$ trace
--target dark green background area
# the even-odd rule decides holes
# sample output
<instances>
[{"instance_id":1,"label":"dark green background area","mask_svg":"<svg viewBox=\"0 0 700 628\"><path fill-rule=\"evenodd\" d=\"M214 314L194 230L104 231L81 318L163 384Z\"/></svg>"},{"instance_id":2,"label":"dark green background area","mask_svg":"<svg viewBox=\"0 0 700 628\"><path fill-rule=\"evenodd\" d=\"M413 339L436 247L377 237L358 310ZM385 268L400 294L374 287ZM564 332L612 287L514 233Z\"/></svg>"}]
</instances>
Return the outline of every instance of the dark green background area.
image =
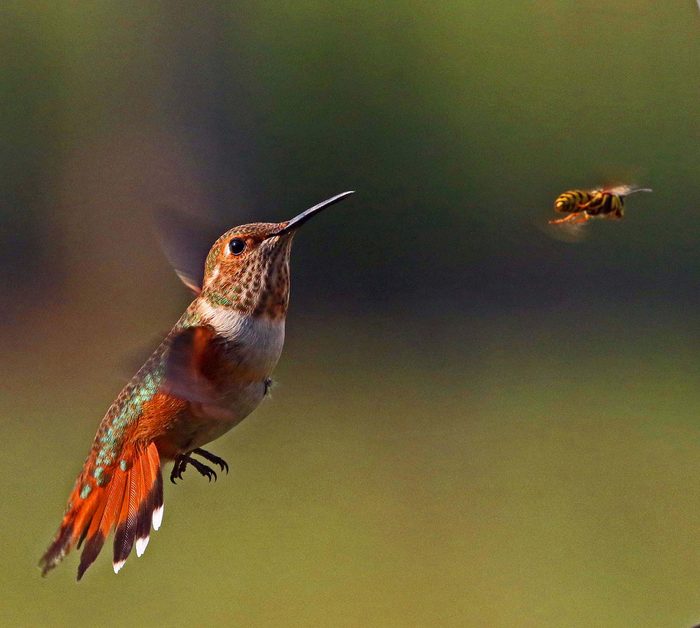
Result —
<instances>
[{"instance_id":1,"label":"dark green background area","mask_svg":"<svg viewBox=\"0 0 700 628\"><path fill-rule=\"evenodd\" d=\"M689 626L700 621L700 494L698 410L700 175L700 13L694 0L385 2L5 2L0 9L0 292L5 323L0 328L0 470L3 480L0 533L5 556L0 576L2 625L483 626ZM154 209L180 208L224 228L251 220L282 220L346 188L358 193L305 226L294 244L288 337L272 399L210 449L228 460L232 472L212 486L194 474L167 490L164 523L142 558L131 557L118 577L104 554L77 585L73 555L44 581L34 565L52 536L99 419L141 357L189 303L150 229ZM580 244L553 239L545 226L555 197L567 188L594 187L613 180L653 187L655 193L630 197L624 222L593 224Z\"/></svg>"}]
</instances>

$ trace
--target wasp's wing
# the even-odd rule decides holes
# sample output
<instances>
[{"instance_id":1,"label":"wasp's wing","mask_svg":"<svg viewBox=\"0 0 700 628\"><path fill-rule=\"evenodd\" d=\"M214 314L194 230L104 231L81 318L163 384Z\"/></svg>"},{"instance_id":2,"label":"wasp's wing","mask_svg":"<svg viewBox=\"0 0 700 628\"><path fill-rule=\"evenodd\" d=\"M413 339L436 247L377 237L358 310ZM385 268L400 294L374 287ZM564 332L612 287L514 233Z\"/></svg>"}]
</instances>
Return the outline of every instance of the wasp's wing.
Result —
<instances>
[{"instance_id":1,"label":"wasp's wing","mask_svg":"<svg viewBox=\"0 0 700 628\"><path fill-rule=\"evenodd\" d=\"M204 273L204 264L209 248L223 230L219 230L215 225L201 217L170 208L160 208L154 212L154 221L157 235L162 249L181 281L195 294L200 294Z\"/></svg>"},{"instance_id":2,"label":"wasp's wing","mask_svg":"<svg viewBox=\"0 0 700 628\"><path fill-rule=\"evenodd\" d=\"M622 197L625 197L638 192L650 192L654 191L650 188L645 188L637 187L630 185L614 185L616 186L605 187L600 189L600 191L610 194Z\"/></svg>"}]
</instances>

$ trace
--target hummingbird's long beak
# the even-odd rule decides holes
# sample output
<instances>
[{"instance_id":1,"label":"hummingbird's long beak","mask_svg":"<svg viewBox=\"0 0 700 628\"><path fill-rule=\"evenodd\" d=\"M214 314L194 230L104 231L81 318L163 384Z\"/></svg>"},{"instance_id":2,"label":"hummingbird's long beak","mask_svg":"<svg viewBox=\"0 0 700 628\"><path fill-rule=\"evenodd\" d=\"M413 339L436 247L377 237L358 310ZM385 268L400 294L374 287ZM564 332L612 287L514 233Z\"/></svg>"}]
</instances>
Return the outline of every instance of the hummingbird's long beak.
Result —
<instances>
[{"instance_id":1,"label":"hummingbird's long beak","mask_svg":"<svg viewBox=\"0 0 700 628\"><path fill-rule=\"evenodd\" d=\"M278 231L272 235L276 236L285 234L298 228L316 214L328 207L338 202L344 198L354 193L354 191L346 191L330 198L306 210L285 223L281 223L285 225Z\"/></svg>"}]
</instances>

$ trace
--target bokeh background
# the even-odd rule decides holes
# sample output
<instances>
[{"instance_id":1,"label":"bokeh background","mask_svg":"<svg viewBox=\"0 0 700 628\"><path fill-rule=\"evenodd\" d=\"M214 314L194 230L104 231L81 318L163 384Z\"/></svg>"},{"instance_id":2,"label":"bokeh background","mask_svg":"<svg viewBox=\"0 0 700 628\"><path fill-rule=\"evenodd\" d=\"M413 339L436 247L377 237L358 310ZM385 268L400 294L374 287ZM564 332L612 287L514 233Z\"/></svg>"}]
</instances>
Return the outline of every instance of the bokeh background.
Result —
<instances>
[{"instance_id":1,"label":"bokeh background","mask_svg":"<svg viewBox=\"0 0 700 628\"><path fill-rule=\"evenodd\" d=\"M396 2L97 2L2 2L1 16L0 340L1 624L19 626L220 625L265 626L688 626L700 620L700 434L698 422L700 176L700 13L694 0L584 0ZM194 473L167 489L165 520L142 559L131 558L117 578L105 551L80 584L75 584L76 557L42 580L35 565L57 527L70 488L104 411L146 351L174 322L190 300L162 254L152 228L152 212L162 207L186 210L225 228L249 220L281 220L346 188L358 193L306 226L295 242L288 338L272 399L211 449L231 463L231 473L212 486ZM614 179L653 187L655 193L630 197L624 222L593 224L587 240L574 244L550 238L544 227L555 195L571 187L593 187Z\"/></svg>"}]
</instances>

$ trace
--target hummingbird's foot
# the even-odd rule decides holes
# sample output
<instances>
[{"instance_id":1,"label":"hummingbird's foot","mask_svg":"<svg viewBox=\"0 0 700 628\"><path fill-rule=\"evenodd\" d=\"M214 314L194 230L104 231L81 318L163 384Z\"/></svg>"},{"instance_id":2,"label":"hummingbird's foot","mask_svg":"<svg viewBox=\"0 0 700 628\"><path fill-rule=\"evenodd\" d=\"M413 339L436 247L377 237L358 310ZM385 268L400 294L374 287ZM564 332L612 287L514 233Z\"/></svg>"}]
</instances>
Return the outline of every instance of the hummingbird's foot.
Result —
<instances>
[{"instance_id":1,"label":"hummingbird's foot","mask_svg":"<svg viewBox=\"0 0 700 628\"><path fill-rule=\"evenodd\" d=\"M206 477L211 483L212 477L216 482L217 478L217 475L215 471L208 466L189 456L189 454L180 454L176 459L170 477L171 482L174 484L176 479L182 479L182 475L188 464L192 466L202 475Z\"/></svg>"},{"instance_id":2,"label":"hummingbird's foot","mask_svg":"<svg viewBox=\"0 0 700 628\"><path fill-rule=\"evenodd\" d=\"M226 472L228 474L229 470L229 466L226 461L219 457L207 451L200 448L196 448L189 453L192 454L196 454L213 463L219 466L221 470Z\"/></svg>"}]
</instances>

